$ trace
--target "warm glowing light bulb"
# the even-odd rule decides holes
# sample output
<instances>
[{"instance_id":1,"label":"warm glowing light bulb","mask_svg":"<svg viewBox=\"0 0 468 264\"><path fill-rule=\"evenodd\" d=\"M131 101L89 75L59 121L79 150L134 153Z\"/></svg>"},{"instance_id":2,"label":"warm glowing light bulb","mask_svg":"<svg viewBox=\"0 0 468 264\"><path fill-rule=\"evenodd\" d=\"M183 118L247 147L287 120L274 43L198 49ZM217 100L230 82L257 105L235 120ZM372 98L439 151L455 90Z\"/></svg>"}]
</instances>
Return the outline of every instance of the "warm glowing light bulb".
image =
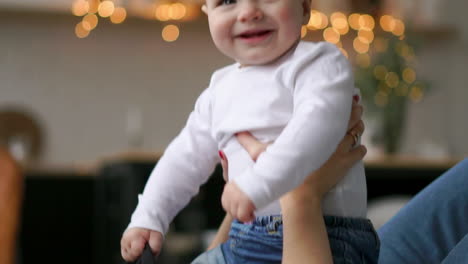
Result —
<instances>
[{"instance_id":1,"label":"warm glowing light bulb","mask_svg":"<svg viewBox=\"0 0 468 264\"><path fill-rule=\"evenodd\" d=\"M394 30L395 26L395 21L393 17L389 15L383 15L380 19L380 25L382 29L383 30L387 32L391 32Z\"/></svg>"},{"instance_id":2,"label":"warm glowing light bulb","mask_svg":"<svg viewBox=\"0 0 468 264\"><path fill-rule=\"evenodd\" d=\"M328 17L323 13L319 12L319 14L321 18L321 23L318 28L321 29L325 29L329 24Z\"/></svg>"},{"instance_id":3,"label":"warm glowing light bulb","mask_svg":"<svg viewBox=\"0 0 468 264\"><path fill-rule=\"evenodd\" d=\"M369 48L369 44L361 41L359 38L360 37L356 37L353 42L353 48L354 48L356 52L360 53L364 53L368 52Z\"/></svg>"},{"instance_id":4,"label":"warm glowing light bulb","mask_svg":"<svg viewBox=\"0 0 468 264\"><path fill-rule=\"evenodd\" d=\"M167 21L170 19L169 12L170 5L168 4L161 4L163 5L159 5L156 9L155 15L158 20L163 21Z\"/></svg>"},{"instance_id":5,"label":"warm glowing light bulb","mask_svg":"<svg viewBox=\"0 0 468 264\"><path fill-rule=\"evenodd\" d=\"M344 13L340 12L335 12L331 14L330 19L333 26L334 21L336 20L345 19L346 21L346 15Z\"/></svg>"},{"instance_id":6,"label":"warm glowing light bulb","mask_svg":"<svg viewBox=\"0 0 468 264\"><path fill-rule=\"evenodd\" d=\"M374 35L373 31L365 29L362 29L358 31L358 38L363 42L368 44L372 43L374 39Z\"/></svg>"},{"instance_id":7,"label":"warm glowing light bulb","mask_svg":"<svg viewBox=\"0 0 468 264\"><path fill-rule=\"evenodd\" d=\"M112 15L115 9L114 3L111 1L107 0L100 3L98 9L98 14L102 17L108 17Z\"/></svg>"},{"instance_id":8,"label":"warm glowing light bulb","mask_svg":"<svg viewBox=\"0 0 468 264\"><path fill-rule=\"evenodd\" d=\"M335 44L339 42L340 40L340 36L339 32L335 29L331 27L327 27L323 32L323 38L328 42Z\"/></svg>"},{"instance_id":9,"label":"warm glowing light bulb","mask_svg":"<svg viewBox=\"0 0 468 264\"><path fill-rule=\"evenodd\" d=\"M361 15L356 13L354 13L349 16L348 21L351 28L355 30L360 30L359 19Z\"/></svg>"},{"instance_id":10,"label":"warm glowing light bulb","mask_svg":"<svg viewBox=\"0 0 468 264\"><path fill-rule=\"evenodd\" d=\"M100 0L88 0L89 6L88 14L89 13L97 13L98 11L98 9L100 4Z\"/></svg>"},{"instance_id":11,"label":"warm glowing light bulb","mask_svg":"<svg viewBox=\"0 0 468 264\"><path fill-rule=\"evenodd\" d=\"M180 33L179 28L175 25L168 25L164 27L162 31L162 37L165 41L170 42L172 42L178 39Z\"/></svg>"},{"instance_id":12,"label":"warm glowing light bulb","mask_svg":"<svg viewBox=\"0 0 468 264\"><path fill-rule=\"evenodd\" d=\"M342 35L344 35L348 33L349 32L349 28L348 21L346 17L347 16L340 12L336 12L332 14L330 18L333 29L334 28Z\"/></svg>"},{"instance_id":13,"label":"warm glowing light bulb","mask_svg":"<svg viewBox=\"0 0 468 264\"><path fill-rule=\"evenodd\" d=\"M366 14L359 16L359 23L360 29L362 29L373 30L375 26L375 21L373 17L367 14Z\"/></svg>"},{"instance_id":14,"label":"warm glowing light bulb","mask_svg":"<svg viewBox=\"0 0 468 264\"><path fill-rule=\"evenodd\" d=\"M392 31L393 34L397 36L403 36L405 32L405 26L403 22L404 21L398 20L400 19L395 19L394 22L394 27Z\"/></svg>"},{"instance_id":15,"label":"warm glowing light bulb","mask_svg":"<svg viewBox=\"0 0 468 264\"><path fill-rule=\"evenodd\" d=\"M387 87L393 88L397 87L399 83L399 76L394 72L388 72L385 78L386 84L389 86Z\"/></svg>"},{"instance_id":16,"label":"warm glowing light bulb","mask_svg":"<svg viewBox=\"0 0 468 264\"><path fill-rule=\"evenodd\" d=\"M79 22L75 27L75 35L79 38L85 38L89 35L90 31L85 29L82 22Z\"/></svg>"},{"instance_id":17,"label":"warm glowing light bulb","mask_svg":"<svg viewBox=\"0 0 468 264\"><path fill-rule=\"evenodd\" d=\"M413 83L416 79L416 73L413 69L409 68L405 68L403 71L402 76L404 81L409 84Z\"/></svg>"},{"instance_id":18,"label":"warm glowing light bulb","mask_svg":"<svg viewBox=\"0 0 468 264\"><path fill-rule=\"evenodd\" d=\"M327 27L328 25L328 20L327 16L320 12L312 9L309 21L307 27L311 30L319 29L323 29Z\"/></svg>"},{"instance_id":19,"label":"warm glowing light bulb","mask_svg":"<svg viewBox=\"0 0 468 264\"><path fill-rule=\"evenodd\" d=\"M127 13L125 9L126 8L120 7L116 7L118 8L115 8L114 12L110 17L111 22L115 24L119 24L123 22L126 19Z\"/></svg>"},{"instance_id":20,"label":"warm glowing light bulb","mask_svg":"<svg viewBox=\"0 0 468 264\"><path fill-rule=\"evenodd\" d=\"M94 14L90 13L83 17L82 21L83 25L83 28L89 31L93 30L97 25L98 23L98 17Z\"/></svg>"},{"instance_id":21,"label":"warm glowing light bulb","mask_svg":"<svg viewBox=\"0 0 468 264\"><path fill-rule=\"evenodd\" d=\"M89 2L88 2L84 0L77 0L73 2L72 7L72 13L76 16L82 16L88 13L89 9Z\"/></svg>"},{"instance_id":22,"label":"warm glowing light bulb","mask_svg":"<svg viewBox=\"0 0 468 264\"><path fill-rule=\"evenodd\" d=\"M174 3L169 6L168 14L169 18L175 20L179 20L183 18L186 14L187 11L185 5L184 5L181 3Z\"/></svg>"}]
</instances>

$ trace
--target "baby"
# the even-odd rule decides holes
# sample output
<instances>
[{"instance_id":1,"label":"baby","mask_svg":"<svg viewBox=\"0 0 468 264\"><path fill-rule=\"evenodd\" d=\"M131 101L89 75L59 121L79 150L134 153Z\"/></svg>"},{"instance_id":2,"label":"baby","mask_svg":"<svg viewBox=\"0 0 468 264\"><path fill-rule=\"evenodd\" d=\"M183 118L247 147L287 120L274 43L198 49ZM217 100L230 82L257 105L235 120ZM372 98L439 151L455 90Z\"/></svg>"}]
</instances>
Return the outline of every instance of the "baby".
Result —
<instances>
[{"instance_id":1,"label":"baby","mask_svg":"<svg viewBox=\"0 0 468 264\"><path fill-rule=\"evenodd\" d=\"M122 238L122 255L127 262L137 259L147 241L155 253L159 252L170 223L179 211L186 205L212 173L219 160L218 153L220 149L229 161L229 181L226 185L222 197L222 203L225 210L237 220L233 222L229 240L216 250L229 263L281 263L282 233L281 209L277 198L301 184L309 173L317 169L330 157L345 134L350 115L354 88L352 70L347 60L335 46L326 42L314 43L300 41L301 27L309 21L311 0L207 0L202 9L208 16L211 35L216 47L237 62L218 70L212 76L209 87L198 97L195 107L182 131L170 144L152 172L129 225ZM366 218L366 185L363 165L360 163L353 167L340 183L323 199L323 211L329 232L340 229L330 242L333 253L340 252L344 254L343 248L348 244L360 254L368 249L367 244L355 242L370 236L375 239L371 223ZM248 131L262 142L273 142L254 162L236 139L236 133ZM192 263L206 263L200 257ZM365 232L356 237L356 230ZM350 259L354 256L344 256Z\"/></svg>"}]
</instances>

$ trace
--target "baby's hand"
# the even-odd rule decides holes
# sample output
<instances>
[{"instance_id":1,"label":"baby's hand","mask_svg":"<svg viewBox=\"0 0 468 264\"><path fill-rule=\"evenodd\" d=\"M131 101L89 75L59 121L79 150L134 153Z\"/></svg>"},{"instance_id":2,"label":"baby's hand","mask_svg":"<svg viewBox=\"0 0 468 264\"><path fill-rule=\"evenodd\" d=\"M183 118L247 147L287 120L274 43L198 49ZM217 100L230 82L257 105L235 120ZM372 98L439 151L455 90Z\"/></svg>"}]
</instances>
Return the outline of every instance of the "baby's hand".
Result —
<instances>
[{"instance_id":1,"label":"baby's hand","mask_svg":"<svg viewBox=\"0 0 468 264\"><path fill-rule=\"evenodd\" d=\"M222 205L225 211L229 214L234 218L240 221L244 222L248 222L254 220L254 215L255 207L251 200L247 196L244 192L242 192L238 186L231 181L225 185L224 190L222 196Z\"/></svg>"},{"instance_id":2,"label":"baby's hand","mask_svg":"<svg viewBox=\"0 0 468 264\"><path fill-rule=\"evenodd\" d=\"M162 247L163 237L161 233L156 231L151 230L142 228L130 228L124 232L121 241L121 254L124 260L128 262L132 262L136 260L142 253L144 249L146 243L148 243L151 248L154 255L158 255Z\"/></svg>"}]
</instances>

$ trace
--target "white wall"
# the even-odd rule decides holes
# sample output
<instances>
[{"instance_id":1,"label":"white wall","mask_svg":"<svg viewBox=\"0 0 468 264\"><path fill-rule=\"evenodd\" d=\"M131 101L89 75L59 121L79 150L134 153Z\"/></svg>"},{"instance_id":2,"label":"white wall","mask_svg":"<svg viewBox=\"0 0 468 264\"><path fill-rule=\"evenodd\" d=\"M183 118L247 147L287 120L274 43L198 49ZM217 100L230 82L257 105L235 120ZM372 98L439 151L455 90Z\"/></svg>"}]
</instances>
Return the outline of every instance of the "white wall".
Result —
<instances>
[{"instance_id":1,"label":"white wall","mask_svg":"<svg viewBox=\"0 0 468 264\"><path fill-rule=\"evenodd\" d=\"M204 20L194 25L187 25L182 28L181 38L174 43L166 43L160 38L161 24L142 21L133 21L120 25L100 25L87 39L79 39L74 36L74 25L79 19L72 16L0 14L0 81L0 106L11 104L23 104L38 114L45 129L47 146L42 160L55 163L92 160L100 156L121 151L129 146L129 139L125 132L127 123L127 111L134 106L140 107L143 113L143 148L161 152L181 128L198 95L208 84L211 72L218 67L230 62L215 50L209 36Z\"/></svg>"},{"instance_id":2,"label":"white wall","mask_svg":"<svg viewBox=\"0 0 468 264\"><path fill-rule=\"evenodd\" d=\"M102 24L86 39L75 38L73 30L79 18L63 15L15 13L2 12L0 18L0 107L11 104L23 104L37 114L45 129L47 147L41 160L53 163L67 163L77 161L89 161L101 156L123 151L130 146L130 140L126 132L128 110L137 106L142 112L143 118L142 146L143 150L162 151L183 125L199 93L207 86L211 71L231 61L218 53L211 42L205 19L182 26L181 39L173 43L166 43L160 39L161 23L132 20L120 25ZM423 138L445 145L453 155L468 155L468 128L468 72L466 68L468 44L456 35L453 40L434 39L424 48L421 58L422 72L433 79L433 89L424 102L411 106L403 152L417 152ZM459 17L460 21L465 21L465 17Z\"/></svg>"}]
</instances>

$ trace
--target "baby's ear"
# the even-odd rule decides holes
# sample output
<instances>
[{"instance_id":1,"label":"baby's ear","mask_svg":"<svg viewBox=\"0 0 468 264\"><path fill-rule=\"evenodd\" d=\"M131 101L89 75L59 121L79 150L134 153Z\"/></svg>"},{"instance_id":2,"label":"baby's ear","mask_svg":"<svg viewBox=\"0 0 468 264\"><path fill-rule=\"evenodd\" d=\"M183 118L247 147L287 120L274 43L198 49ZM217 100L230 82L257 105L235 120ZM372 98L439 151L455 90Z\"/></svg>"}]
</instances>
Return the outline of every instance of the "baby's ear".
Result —
<instances>
[{"instance_id":1,"label":"baby's ear","mask_svg":"<svg viewBox=\"0 0 468 264\"><path fill-rule=\"evenodd\" d=\"M207 8L206 4L203 4L201 8L202 11L206 14L207 14Z\"/></svg>"}]
</instances>

